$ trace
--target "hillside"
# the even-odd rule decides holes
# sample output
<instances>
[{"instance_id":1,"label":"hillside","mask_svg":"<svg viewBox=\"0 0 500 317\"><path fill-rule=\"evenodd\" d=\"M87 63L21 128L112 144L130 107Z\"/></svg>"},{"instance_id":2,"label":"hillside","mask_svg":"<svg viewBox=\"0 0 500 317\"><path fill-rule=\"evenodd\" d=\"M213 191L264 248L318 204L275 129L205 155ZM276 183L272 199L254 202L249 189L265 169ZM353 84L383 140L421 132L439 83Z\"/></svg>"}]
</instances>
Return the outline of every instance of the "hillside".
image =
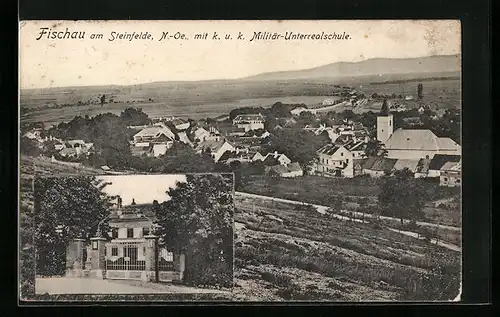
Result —
<instances>
[{"instance_id":1,"label":"hillside","mask_svg":"<svg viewBox=\"0 0 500 317\"><path fill-rule=\"evenodd\" d=\"M252 80L275 80L302 79L323 78L357 76L367 76L383 74L416 74L435 73L433 74L456 72L460 71L460 56L455 55L435 56L417 58L397 59L378 58L357 62L339 62L304 70L294 71L273 72L261 74L245 78Z\"/></svg>"},{"instance_id":2,"label":"hillside","mask_svg":"<svg viewBox=\"0 0 500 317\"><path fill-rule=\"evenodd\" d=\"M234 299L258 301L309 300L340 301L453 300L459 291L461 253L448 250L379 226L332 219L313 211L302 209L286 204L239 197L236 201L235 280Z\"/></svg>"}]
</instances>

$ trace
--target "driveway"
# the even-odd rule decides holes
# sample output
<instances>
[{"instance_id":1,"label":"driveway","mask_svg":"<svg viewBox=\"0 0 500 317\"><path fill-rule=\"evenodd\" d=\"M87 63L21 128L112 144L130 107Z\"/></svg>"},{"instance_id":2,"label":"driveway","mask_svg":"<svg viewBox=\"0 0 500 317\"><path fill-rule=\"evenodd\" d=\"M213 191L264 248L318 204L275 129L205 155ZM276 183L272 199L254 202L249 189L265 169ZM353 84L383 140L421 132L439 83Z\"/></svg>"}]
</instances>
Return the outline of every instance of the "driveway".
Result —
<instances>
[{"instance_id":1,"label":"driveway","mask_svg":"<svg viewBox=\"0 0 500 317\"><path fill-rule=\"evenodd\" d=\"M163 284L147 283L139 281L117 280L105 280L86 278L49 277L51 278L36 278L35 289L36 294L123 294L155 294L176 293L180 294L207 293L225 293L227 292L217 290L196 288L179 285Z\"/></svg>"}]
</instances>

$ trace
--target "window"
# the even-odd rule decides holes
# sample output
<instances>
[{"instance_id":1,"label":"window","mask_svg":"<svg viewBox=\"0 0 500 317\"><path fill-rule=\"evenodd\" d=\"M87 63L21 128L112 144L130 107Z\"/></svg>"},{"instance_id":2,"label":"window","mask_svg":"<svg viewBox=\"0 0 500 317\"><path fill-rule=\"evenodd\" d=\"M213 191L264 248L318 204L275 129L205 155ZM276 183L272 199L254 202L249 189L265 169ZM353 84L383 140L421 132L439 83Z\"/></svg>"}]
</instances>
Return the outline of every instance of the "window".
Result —
<instances>
[{"instance_id":1,"label":"window","mask_svg":"<svg viewBox=\"0 0 500 317\"><path fill-rule=\"evenodd\" d=\"M143 236L146 236L150 234L150 232L149 228L143 228Z\"/></svg>"},{"instance_id":2,"label":"window","mask_svg":"<svg viewBox=\"0 0 500 317\"><path fill-rule=\"evenodd\" d=\"M116 228L112 228L112 237L113 239L118 238L118 229Z\"/></svg>"},{"instance_id":3,"label":"window","mask_svg":"<svg viewBox=\"0 0 500 317\"><path fill-rule=\"evenodd\" d=\"M134 234L134 232L133 228L128 228L127 231L127 238L133 238Z\"/></svg>"},{"instance_id":4,"label":"window","mask_svg":"<svg viewBox=\"0 0 500 317\"><path fill-rule=\"evenodd\" d=\"M343 153L341 153L341 156L343 156Z\"/></svg>"},{"instance_id":5,"label":"window","mask_svg":"<svg viewBox=\"0 0 500 317\"><path fill-rule=\"evenodd\" d=\"M456 179L456 183L460 183L460 179Z\"/></svg>"},{"instance_id":6,"label":"window","mask_svg":"<svg viewBox=\"0 0 500 317\"><path fill-rule=\"evenodd\" d=\"M118 248L116 247L112 247L111 250L111 256L118 256Z\"/></svg>"},{"instance_id":7,"label":"window","mask_svg":"<svg viewBox=\"0 0 500 317\"><path fill-rule=\"evenodd\" d=\"M346 159L346 164L350 163L349 162L349 159Z\"/></svg>"},{"instance_id":8,"label":"window","mask_svg":"<svg viewBox=\"0 0 500 317\"><path fill-rule=\"evenodd\" d=\"M444 181L448 181L448 178L446 177L444 177Z\"/></svg>"}]
</instances>

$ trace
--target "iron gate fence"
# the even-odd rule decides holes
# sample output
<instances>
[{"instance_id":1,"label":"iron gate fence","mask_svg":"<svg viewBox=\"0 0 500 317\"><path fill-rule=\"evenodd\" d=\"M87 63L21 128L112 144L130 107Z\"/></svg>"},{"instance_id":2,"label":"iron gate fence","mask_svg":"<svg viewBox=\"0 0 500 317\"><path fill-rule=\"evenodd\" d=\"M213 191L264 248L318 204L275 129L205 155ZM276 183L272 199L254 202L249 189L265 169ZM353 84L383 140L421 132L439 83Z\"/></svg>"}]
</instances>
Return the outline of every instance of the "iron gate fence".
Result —
<instances>
[{"instance_id":1,"label":"iron gate fence","mask_svg":"<svg viewBox=\"0 0 500 317\"><path fill-rule=\"evenodd\" d=\"M112 270L139 271L144 271L146 267L145 261L146 251L146 246L145 242L113 242L107 244L105 256L106 262L106 271Z\"/></svg>"}]
</instances>

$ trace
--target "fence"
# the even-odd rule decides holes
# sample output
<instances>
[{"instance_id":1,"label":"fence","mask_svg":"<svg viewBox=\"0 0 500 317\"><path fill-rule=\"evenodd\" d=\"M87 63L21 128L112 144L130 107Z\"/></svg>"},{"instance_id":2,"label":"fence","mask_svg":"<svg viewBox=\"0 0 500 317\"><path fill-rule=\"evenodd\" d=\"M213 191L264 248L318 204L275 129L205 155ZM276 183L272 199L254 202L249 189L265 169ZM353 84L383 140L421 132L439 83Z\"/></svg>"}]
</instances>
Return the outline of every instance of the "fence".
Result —
<instances>
[{"instance_id":1,"label":"fence","mask_svg":"<svg viewBox=\"0 0 500 317\"><path fill-rule=\"evenodd\" d=\"M112 243L107 243L105 251L106 275L107 278L128 279L143 279L143 273L146 269L146 246L145 242L114 242Z\"/></svg>"}]
</instances>

